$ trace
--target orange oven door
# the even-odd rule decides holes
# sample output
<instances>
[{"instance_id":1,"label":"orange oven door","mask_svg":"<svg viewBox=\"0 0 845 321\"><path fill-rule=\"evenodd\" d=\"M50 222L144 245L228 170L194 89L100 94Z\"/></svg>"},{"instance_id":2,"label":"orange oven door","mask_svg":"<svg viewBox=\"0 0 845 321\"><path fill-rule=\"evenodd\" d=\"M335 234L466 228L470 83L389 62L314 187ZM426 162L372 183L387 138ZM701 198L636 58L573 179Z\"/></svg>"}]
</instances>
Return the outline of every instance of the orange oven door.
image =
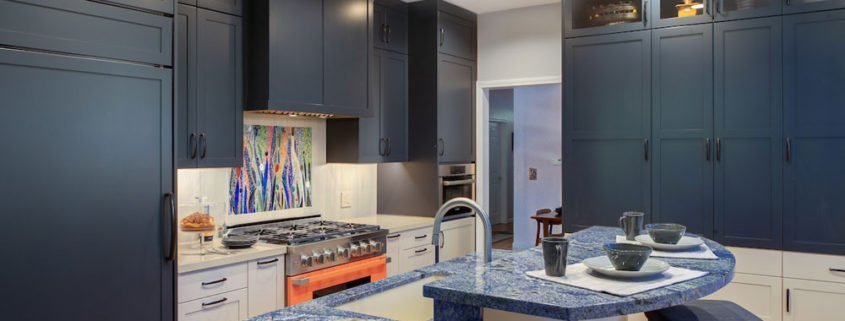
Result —
<instances>
[{"instance_id":1,"label":"orange oven door","mask_svg":"<svg viewBox=\"0 0 845 321\"><path fill-rule=\"evenodd\" d=\"M382 279L386 277L386 255L376 257L367 259L295 276L286 277L286 305L291 306L323 296L337 292L359 285L374 282Z\"/></svg>"}]
</instances>

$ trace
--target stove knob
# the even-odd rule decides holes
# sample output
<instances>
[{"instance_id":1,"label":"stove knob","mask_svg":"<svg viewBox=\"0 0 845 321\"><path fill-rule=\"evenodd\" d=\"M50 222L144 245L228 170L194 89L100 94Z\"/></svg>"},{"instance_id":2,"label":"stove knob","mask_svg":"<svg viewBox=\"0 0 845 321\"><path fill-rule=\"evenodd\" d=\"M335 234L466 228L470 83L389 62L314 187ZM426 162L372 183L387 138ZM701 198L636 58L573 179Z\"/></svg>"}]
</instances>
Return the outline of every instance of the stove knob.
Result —
<instances>
[{"instance_id":1,"label":"stove knob","mask_svg":"<svg viewBox=\"0 0 845 321\"><path fill-rule=\"evenodd\" d=\"M321 253L314 251L312 256L315 263L316 264L322 264L324 263L324 259Z\"/></svg>"},{"instance_id":2,"label":"stove knob","mask_svg":"<svg viewBox=\"0 0 845 321\"><path fill-rule=\"evenodd\" d=\"M336 260L336 258L335 253L327 249L324 249L322 254L323 254L324 261L328 262L332 262Z\"/></svg>"},{"instance_id":3,"label":"stove knob","mask_svg":"<svg viewBox=\"0 0 845 321\"><path fill-rule=\"evenodd\" d=\"M300 257L302 266L311 266L312 264L312 257L304 254L303 253Z\"/></svg>"},{"instance_id":4,"label":"stove knob","mask_svg":"<svg viewBox=\"0 0 845 321\"><path fill-rule=\"evenodd\" d=\"M373 241L375 240L370 240L369 243L371 250L372 253L380 253L382 250L381 242Z\"/></svg>"},{"instance_id":5,"label":"stove knob","mask_svg":"<svg viewBox=\"0 0 845 321\"><path fill-rule=\"evenodd\" d=\"M336 252L337 252L337 256L341 258L349 258L350 252L349 254L349 249L339 246L338 245Z\"/></svg>"},{"instance_id":6,"label":"stove knob","mask_svg":"<svg viewBox=\"0 0 845 321\"><path fill-rule=\"evenodd\" d=\"M361 255L365 255L370 253L370 243L367 241L360 241Z\"/></svg>"},{"instance_id":7,"label":"stove knob","mask_svg":"<svg viewBox=\"0 0 845 321\"><path fill-rule=\"evenodd\" d=\"M353 243L350 246L350 251L349 249L350 255L350 257L356 257L361 255L360 249L358 245Z\"/></svg>"}]
</instances>

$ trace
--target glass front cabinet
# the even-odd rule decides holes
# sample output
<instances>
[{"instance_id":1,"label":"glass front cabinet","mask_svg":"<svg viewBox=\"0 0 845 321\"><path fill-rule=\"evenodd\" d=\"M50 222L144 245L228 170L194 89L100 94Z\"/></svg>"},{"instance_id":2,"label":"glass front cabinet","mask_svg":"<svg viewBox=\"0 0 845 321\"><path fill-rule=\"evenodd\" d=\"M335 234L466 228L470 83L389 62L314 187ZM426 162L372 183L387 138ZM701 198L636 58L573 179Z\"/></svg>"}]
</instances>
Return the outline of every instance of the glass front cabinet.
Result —
<instances>
[{"instance_id":1,"label":"glass front cabinet","mask_svg":"<svg viewBox=\"0 0 845 321\"><path fill-rule=\"evenodd\" d=\"M779 0L784 2L784 6L783 13L795 13L815 11L835 9L845 8L845 0Z\"/></svg>"},{"instance_id":2,"label":"glass front cabinet","mask_svg":"<svg viewBox=\"0 0 845 321\"><path fill-rule=\"evenodd\" d=\"M783 0L654 0L652 11L655 12L654 23L654 28L703 23L714 21L724 21L777 15L781 14Z\"/></svg>"},{"instance_id":3,"label":"glass front cabinet","mask_svg":"<svg viewBox=\"0 0 845 321\"><path fill-rule=\"evenodd\" d=\"M648 29L652 28L649 9L651 0L564 0L564 33L567 38L573 37Z\"/></svg>"}]
</instances>

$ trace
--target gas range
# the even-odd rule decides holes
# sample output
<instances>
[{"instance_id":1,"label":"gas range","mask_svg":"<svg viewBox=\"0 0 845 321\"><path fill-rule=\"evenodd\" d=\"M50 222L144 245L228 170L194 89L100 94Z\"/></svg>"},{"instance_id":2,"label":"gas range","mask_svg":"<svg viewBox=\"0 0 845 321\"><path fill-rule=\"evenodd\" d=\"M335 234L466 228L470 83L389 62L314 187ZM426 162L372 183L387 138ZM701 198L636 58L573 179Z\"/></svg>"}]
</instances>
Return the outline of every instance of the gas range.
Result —
<instances>
[{"instance_id":1,"label":"gas range","mask_svg":"<svg viewBox=\"0 0 845 321\"><path fill-rule=\"evenodd\" d=\"M240 226L230 228L229 235L253 235L258 236L260 241L288 246L285 265L287 275L292 276L379 256L386 253L386 240L387 230L383 230L377 225L348 223L323 220L318 217L311 217L286 221Z\"/></svg>"}]
</instances>

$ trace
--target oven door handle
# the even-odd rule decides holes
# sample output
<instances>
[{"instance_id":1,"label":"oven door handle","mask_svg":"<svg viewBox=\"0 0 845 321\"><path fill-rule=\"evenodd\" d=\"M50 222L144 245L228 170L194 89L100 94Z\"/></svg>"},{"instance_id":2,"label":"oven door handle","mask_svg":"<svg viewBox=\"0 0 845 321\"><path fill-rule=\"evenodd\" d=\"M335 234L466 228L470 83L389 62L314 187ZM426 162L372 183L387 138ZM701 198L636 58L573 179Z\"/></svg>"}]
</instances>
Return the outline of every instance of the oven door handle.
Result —
<instances>
[{"instance_id":1,"label":"oven door handle","mask_svg":"<svg viewBox=\"0 0 845 321\"><path fill-rule=\"evenodd\" d=\"M445 180L442 182L443 186L451 186L466 185L473 184L477 181L474 179L467 179L463 180L451 181Z\"/></svg>"},{"instance_id":2,"label":"oven door handle","mask_svg":"<svg viewBox=\"0 0 845 321\"><path fill-rule=\"evenodd\" d=\"M297 279L293 279L291 283L295 286L302 286L310 284L310 278L301 278Z\"/></svg>"}]
</instances>

